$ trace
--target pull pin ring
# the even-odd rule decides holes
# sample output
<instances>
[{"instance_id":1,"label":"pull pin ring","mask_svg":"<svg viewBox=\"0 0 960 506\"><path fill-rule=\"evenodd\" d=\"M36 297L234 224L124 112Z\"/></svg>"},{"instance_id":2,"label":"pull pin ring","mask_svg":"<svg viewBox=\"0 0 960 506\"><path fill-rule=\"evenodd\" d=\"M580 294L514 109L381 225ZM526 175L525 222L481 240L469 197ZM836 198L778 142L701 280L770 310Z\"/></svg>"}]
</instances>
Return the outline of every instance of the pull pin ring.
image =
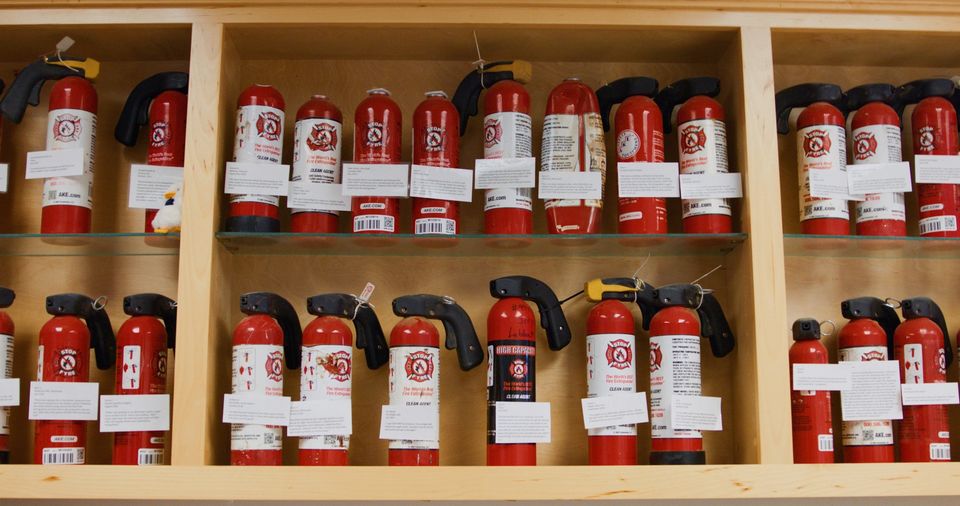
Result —
<instances>
[{"instance_id":1,"label":"pull pin ring","mask_svg":"<svg viewBox=\"0 0 960 506\"><path fill-rule=\"evenodd\" d=\"M819 327L821 331L821 335L824 337L828 337L832 335L836 330L836 323L831 320L825 320L820 323ZM824 332L823 328L826 324L830 324L830 329L828 332Z\"/></svg>"},{"instance_id":2,"label":"pull pin ring","mask_svg":"<svg viewBox=\"0 0 960 506\"><path fill-rule=\"evenodd\" d=\"M897 309L901 307L902 306L902 302L898 299L888 297L884 299L884 304L892 308Z\"/></svg>"},{"instance_id":3,"label":"pull pin ring","mask_svg":"<svg viewBox=\"0 0 960 506\"><path fill-rule=\"evenodd\" d=\"M352 317L350 319L351 321L355 321L361 308L362 307L367 306L375 309L375 306L371 302L361 300L358 296L354 294L349 294L354 298L356 302L353 313Z\"/></svg>"},{"instance_id":4,"label":"pull pin ring","mask_svg":"<svg viewBox=\"0 0 960 506\"><path fill-rule=\"evenodd\" d=\"M692 283L698 290L698 302L696 308L693 310L698 311L703 304L705 294L710 292L702 287L701 285L696 283Z\"/></svg>"},{"instance_id":5,"label":"pull pin ring","mask_svg":"<svg viewBox=\"0 0 960 506\"><path fill-rule=\"evenodd\" d=\"M99 311L105 308L108 300L107 296L101 295L94 300L91 305L94 310Z\"/></svg>"},{"instance_id":6,"label":"pull pin ring","mask_svg":"<svg viewBox=\"0 0 960 506\"><path fill-rule=\"evenodd\" d=\"M441 298L444 304L452 305L456 304L456 302L454 298L450 296L446 295L441 296Z\"/></svg>"}]
</instances>

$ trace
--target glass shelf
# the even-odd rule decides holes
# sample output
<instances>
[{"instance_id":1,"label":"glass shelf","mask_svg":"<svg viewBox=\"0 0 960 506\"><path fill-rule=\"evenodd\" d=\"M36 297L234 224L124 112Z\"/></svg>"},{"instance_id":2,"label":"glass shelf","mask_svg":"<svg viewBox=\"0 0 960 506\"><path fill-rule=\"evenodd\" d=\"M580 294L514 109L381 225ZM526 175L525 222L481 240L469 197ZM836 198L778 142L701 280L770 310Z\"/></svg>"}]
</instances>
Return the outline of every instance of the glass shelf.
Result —
<instances>
[{"instance_id":1,"label":"glass shelf","mask_svg":"<svg viewBox=\"0 0 960 506\"><path fill-rule=\"evenodd\" d=\"M0 234L0 256L166 256L179 255L180 234L114 233L92 233L90 234Z\"/></svg>"},{"instance_id":2,"label":"glass shelf","mask_svg":"<svg viewBox=\"0 0 960 506\"><path fill-rule=\"evenodd\" d=\"M941 259L953 259L960 258L960 238L895 237L855 236L848 235L838 236L808 235L802 234L784 234L784 252L786 256L839 257L862 258Z\"/></svg>"},{"instance_id":3,"label":"glass shelf","mask_svg":"<svg viewBox=\"0 0 960 506\"><path fill-rule=\"evenodd\" d=\"M506 256L553 257L598 257L651 256L723 256L745 241L747 234L684 234L638 235L602 234L590 235L496 235L462 234L456 237L434 236L415 236L411 234L316 234L220 232L216 236L226 249L236 255L311 255L334 256L396 256L400 257L421 256L483 257Z\"/></svg>"}]
</instances>

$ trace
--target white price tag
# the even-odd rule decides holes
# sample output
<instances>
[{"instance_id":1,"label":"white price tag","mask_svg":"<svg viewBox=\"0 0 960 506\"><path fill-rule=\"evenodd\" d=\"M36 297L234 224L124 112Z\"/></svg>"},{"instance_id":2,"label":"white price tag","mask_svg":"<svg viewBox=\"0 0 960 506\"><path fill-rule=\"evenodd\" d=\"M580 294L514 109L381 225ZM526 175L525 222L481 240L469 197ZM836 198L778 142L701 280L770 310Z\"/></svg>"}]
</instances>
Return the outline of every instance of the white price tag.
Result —
<instances>
[{"instance_id":1,"label":"white price tag","mask_svg":"<svg viewBox=\"0 0 960 506\"><path fill-rule=\"evenodd\" d=\"M538 198L543 200L552 199L577 199L598 200L602 198L602 174L598 172L560 171L541 171L539 179Z\"/></svg>"},{"instance_id":2,"label":"white price tag","mask_svg":"<svg viewBox=\"0 0 960 506\"><path fill-rule=\"evenodd\" d=\"M902 193L911 191L910 169L908 162L865 164L851 165L847 167L848 189L852 195L861 195L883 193Z\"/></svg>"},{"instance_id":3,"label":"white price tag","mask_svg":"<svg viewBox=\"0 0 960 506\"><path fill-rule=\"evenodd\" d=\"M670 424L673 429L685 430L722 431L721 398L717 397L673 395L671 401Z\"/></svg>"},{"instance_id":4,"label":"white price tag","mask_svg":"<svg viewBox=\"0 0 960 506\"><path fill-rule=\"evenodd\" d=\"M960 156L956 155L915 155L915 180L918 183L931 184L960 184Z\"/></svg>"},{"instance_id":5,"label":"white price tag","mask_svg":"<svg viewBox=\"0 0 960 506\"><path fill-rule=\"evenodd\" d=\"M742 182L740 173L711 173L707 174L680 174L680 188L681 198L686 199L742 198Z\"/></svg>"},{"instance_id":6,"label":"white price tag","mask_svg":"<svg viewBox=\"0 0 960 506\"><path fill-rule=\"evenodd\" d=\"M902 402L904 406L927 405L949 405L960 404L960 390L958 390L958 384L954 382L948 383L901 384L902 396Z\"/></svg>"},{"instance_id":7,"label":"white price tag","mask_svg":"<svg viewBox=\"0 0 960 506\"><path fill-rule=\"evenodd\" d=\"M158 209L164 206L165 202L164 194L172 186L183 183L183 167L170 167L133 164L131 168L131 176L128 199L128 208Z\"/></svg>"},{"instance_id":8,"label":"white price tag","mask_svg":"<svg viewBox=\"0 0 960 506\"><path fill-rule=\"evenodd\" d=\"M28 417L31 420L67 420L88 421L97 420L99 388L99 384L91 382L44 382L32 381L30 387L30 401Z\"/></svg>"},{"instance_id":9,"label":"white price tag","mask_svg":"<svg viewBox=\"0 0 960 506\"><path fill-rule=\"evenodd\" d=\"M847 176L844 171L839 170L817 169L808 170L809 175L810 195L816 198L834 198L846 200L852 200L851 196L848 189L848 181Z\"/></svg>"},{"instance_id":10,"label":"white price tag","mask_svg":"<svg viewBox=\"0 0 960 506\"><path fill-rule=\"evenodd\" d=\"M343 195L352 196L399 197L408 197L409 164L369 164L343 163L342 185Z\"/></svg>"},{"instance_id":11,"label":"white price tag","mask_svg":"<svg viewBox=\"0 0 960 506\"><path fill-rule=\"evenodd\" d=\"M290 419L286 434L291 437L300 437L334 435L349 436L352 432L352 414L351 399L337 399L310 401L295 401L290 403Z\"/></svg>"},{"instance_id":12,"label":"white price tag","mask_svg":"<svg viewBox=\"0 0 960 506\"><path fill-rule=\"evenodd\" d=\"M333 211L351 211L351 197L343 195L342 185L330 183L315 183L307 181L290 181L287 202L288 208L295 209L317 209Z\"/></svg>"},{"instance_id":13,"label":"white price tag","mask_svg":"<svg viewBox=\"0 0 960 506\"><path fill-rule=\"evenodd\" d=\"M522 158L477 159L475 163L475 189L514 188L534 188L536 181L535 157Z\"/></svg>"},{"instance_id":14,"label":"white price tag","mask_svg":"<svg viewBox=\"0 0 960 506\"><path fill-rule=\"evenodd\" d=\"M619 162L618 167L618 193L620 198L647 198L651 197L670 198L680 197L679 169L677 163L669 162Z\"/></svg>"},{"instance_id":15,"label":"white price tag","mask_svg":"<svg viewBox=\"0 0 960 506\"><path fill-rule=\"evenodd\" d=\"M26 164L26 179L37 179L57 177L83 176L85 169L83 149L64 149L44 151L28 152Z\"/></svg>"},{"instance_id":16,"label":"white price tag","mask_svg":"<svg viewBox=\"0 0 960 506\"><path fill-rule=\"evenodd\" d=\"M793 364L793 390L812 391L840 391L852 388L852 382L851 369L840 364Z\"/></svg>"},{"instance_id":17,"label":"white price tag","mask_svg":"<svg viewBox=\"0 0 960 506\"><path fill-rule=\"evenodd\" d=\"M0 379L0 407L19 406L20 404L20 378L8 378L6 379Z\"/></svg>"},{"instance_id":18,"label":"white price tag","mask_svg":"<svg viewBox=\"0 0 960 506\"><path fill-rule=\"evenodd\" d=\"M496 402L495 409L495 422L496 430L495 443L499 444L522 443L549 443L551 439L551 415L549 402Z\"/></svg>"},{"instance_id":19,"label":"white price tag","mask_svg":"<svg viewBox=\"0 0 960 506\"><path fill-rule=\"evenodd\" d=\"M382 412L379 438L387 440L425 440L430 441L439 440L439 410L436 405L430 406L382 405Z\"/></svg>"},{"instance_id":20,"label":"white price tag","mask_svg":"<svg viewBox=\"0 0 960 506\"><path fill-rule=\"evenodd\" d=\"M288 425L290 414L290 398L283 396L275 396L248 394L224 394L224 404L222 421L226 423L249 424L284 426Z\"/></svg>"},{"instance_id":21,"label":"white price tag","mask_svg":"<svg viewBox=\"0 0 960 506\"><path fill-rule=\"evenodd\" d=\"M649 419L647 408L647 400L645 391L627 394L587 398L581 400L585 428L588 429L630 424L647 423Z\"/></svg>"},{"instance_id":22,"label":"white price tag","mask_svg":"<svg viewBox=\"0 0 960 506\"><path fill-rule=\"evenodd\" d=\"M473 171L469 169L435 167L421 165L411 165L411 177L410 196L424 198L465 202L471 202L473 190Z\"/></svg>"},{"instance_id":23,"label":"white price tag","mask_svg":"<svg viewBox=\"0 0 960 506\"><path fill-rule=\"evenodd\" d=\"M100 397L100 432L168 431L170 427L170 396L166 394L150 394L146 395L104 395Z\"/></svg>"},{"instance_id":24,"label":"white price tag","mask_svg":"<svg viewBox=\"0 0 960 506\"><path fill-rule=\"evenodd\" d=\"M226 168L225 193L233 195L252 195L287 196L288 190L290 165L263 163L250 163L228 162Z\"/></svg>"},{"instance_id":25,"label":"white price tag","mask_svg":"<svg viewBox=\"0 0 960 506\"><path fill-rule=\"evenodd\" d=\"M0 164L0 193L5 193L8 191L9 183L9 164Z\"/></svg>"},{"instance_id":26,"label":"white price tag","mask_svg":"<svg viewBox=\"0 0 960 506\"><path fill-rule=\"evenodd\" d=\"M902 413L899 362L892 360L885 361L847 362L841 364L851 369L852 387L842 392L841 397L842 421L899 420L903 418Z\"/></svg>"}]
</instances>

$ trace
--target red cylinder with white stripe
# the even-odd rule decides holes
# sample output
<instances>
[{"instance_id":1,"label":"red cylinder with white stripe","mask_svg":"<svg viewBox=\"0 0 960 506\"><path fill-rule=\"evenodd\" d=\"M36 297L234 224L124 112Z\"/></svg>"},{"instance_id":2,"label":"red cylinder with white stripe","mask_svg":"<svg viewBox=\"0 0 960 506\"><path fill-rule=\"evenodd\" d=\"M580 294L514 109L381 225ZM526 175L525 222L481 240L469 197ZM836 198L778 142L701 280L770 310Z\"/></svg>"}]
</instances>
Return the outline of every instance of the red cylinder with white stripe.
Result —
<instances>
[{"instance_id":1,"label":"red cylinder with white stripe","mask_svg":"<svg viewBox=\"0 0 960 506\"><path fill-rule=\"evenodd\" d=\"M439 408L439 334L433 324L421 317L411 317L400 321L391 332L390 341L389 384L389 401L391 405L397 405ZM389 445L389 466L439 466L439 440L392 440Z\"/></svg>"},{"instance_id":2,"label":"red cylinder with white stripe","mask_svg":"<svg viewBox=\"0 0 960 506\"><path fill-rule=\"evenodd\" d=\"M325 95L315 95L298 109L294 137L293 163L291 181L296 182L302 181L320 184L338 184L341 180L341 156L343 136L342 127L342 113ZM291 209L291 231L297 233L334 233L338 231L338 223L339 211L316 209L295 209Z\"/></svg>"},{"instance_id":3,"label":"red cylinder with white stripe","mask_svg":"<svg viewBox=\"0 0 960 506\"><path fill-rule=\"evenodd\" d=\"M831 170L846 173L846 142L843 115L837 107L825 102L815 102L804 109L797 120L797 140L800 218L803 233L823 235L845 235L849 233L849 216L848 201L844 199L813 197L810 190L810 170Z\"/></svg>"},{"instance_id":4,"label":"red cylinder with white stripe","mask_svg":"<svg viewBox=\"0 0 960 506\"><path fill-rule=\"evenodd\" d=\"M283 396L284 333L274 317L262 314L255 314L246 317L238 324L233 333L232 362L232 393L273 396ZM282 465L282 427L256 424L231 424L231 465Z\"/></svg>"},{"instance_id":5,"label":"red cylinder with white stripe","mask_svg":"<svg viewBox=\"0 0 960 506\"><path fill-rule=\"evenodd\" d=\"M625 99L619 107L614 119L618 162L664 162L664 141L662 113L653 99L642 95L635 95ZM620 197L618 201L618 231L622 234L667 234L667 218L666 199L659 197Z\"/></svg>"},{"instance_id":6,"label":"red cylinder with white stripe","mask_svg":"<svg viewBox=\"0 0 960 506\"><path fill-rule=\"evenodd\" d=\"M724 109L720 103L709 96L699 95L688 99L677 112L678 134L679 168L681 174L711 174L728 172L727 147L727 140ZM683 230L687 233L728 233L732 232L731 206L727 199L682 199Z\"/></svg>"},{"instance_id":7,"label":"red cylinder with white stripe","mask_svg":"<svg viewBox=\"0 0 960 506\"><path fill-rule=\"evenodd\" d=\"M301 360L300 383L300 401L351 399L352 391L352 333L343 319L331 316L321 316L310 322L304 330ZM299 438L299 465L334 466L348 465L349 461L348 453L350 437L341 435L322 435Z\"/></svg>"},{"instance_id":8,"label":"red cylinder with white stripe","mask_svg":"<svg viewBox=\"0 0 960 506\"><path fill-rule=\"evenodd\" d=\"M368 96L358 105L355 114L353 157L355 163L382 164L398 164L401 160L402 120L400 108L391 98L388 90L377 88L368 91ZM395 197L353 197L352 202L353 223L352 228L353 233L399 233L399 199Z\"/></svg>"},{"instance_id":9,"label":"red cylinder with white stripe","mask_svg":"<svg viewBox=\"0 0 960 506\"><path fill-rule=\"evenodd\" d=\"M928 97L920 101L911 115L913 138L914 155L957 155L959 145L956 110L949 100L942 97ZM948 184L918 184L917 188L920 211L919 230L922 237L960 237L957 218L960 213L960 185Z\"/></svg>"},{"instance_id":10,"label":"red cylinder with white stripe","mask_svg":"<svg viewBox=\"0 0 960 506\"><path fill-rule=\"evenodd\" d=\"M426 99L417 106L413 118L413 164L449 168L459 168L459 112L443 91L426 92ZM455 201L419 198L412 198L413 229L415 234L430 234L453 235L459 233L459 203Z\"/></svg>"},{"instance_id":11,"label":"red cylinder with white stripe","mask_svg":"<svg viewBox=\"0 0 960 506\"><path fill-rule=\"evenodd\" d=\"M511 80L504 80L496 83L488 90L484 99L484 159L511 158L532 158L532 121L530 115L530 96L521 83ZM489 234L529 234L533 232L532 188L500 188L485 190L484 209L484 233Z\"/></svg>"},{"instance_id":12,"label":"red cylinder with white stripe","mask_svg":"<svg viewBox=\"0 0 960 506\"><path fill-rule=\"evenodd\" d=\"M606 300L597 304L589 313L587 324L587 397L613 396L636 392L636 353L633 317L626 305L616 300ZM637 465L637 431L635 425L621 425L588 429L588 455L590 465Z\"/></svg>"}]
</instances>

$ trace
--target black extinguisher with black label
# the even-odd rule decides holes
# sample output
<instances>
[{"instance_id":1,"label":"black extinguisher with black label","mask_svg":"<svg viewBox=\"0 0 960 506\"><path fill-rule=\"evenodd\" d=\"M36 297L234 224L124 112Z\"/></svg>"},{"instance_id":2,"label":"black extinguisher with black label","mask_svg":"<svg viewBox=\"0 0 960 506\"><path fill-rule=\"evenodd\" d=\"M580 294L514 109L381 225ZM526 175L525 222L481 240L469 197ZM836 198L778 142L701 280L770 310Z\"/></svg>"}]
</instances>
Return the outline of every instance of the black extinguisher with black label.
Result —
<instances>
[{"instance_id":1,"label":"black extinguisher with black label","mask_svg":"<svg viewBox=\"0 0 960 506\"><path fill-rule=\"evenodd\" d=\"M11 306L15 298L15 291L0 286L0 379L7 379L12 377L13 371L14 347L14 323L10 316L2 310ZM2 407L0 411L0 464L9 463L9 453L10 423L11 407Z\"/></svg>"},{"instance_id":2,"label":"black extinguisher with black label","mask_svg":"<svg viewBox=\"0 0 960 506\"><path fill-rule=\"evenodd\" d=\"M821 323L812 318L800 318L793 323L792 330L794 343L789 352L793 457L794 463L802 464L819 463L834 463L834 437L832 425L831 391L825 391L793 390L793 365L798 364L829 364L829 355L827 349L821 342Z\"/></svg>"}]
</instances>

